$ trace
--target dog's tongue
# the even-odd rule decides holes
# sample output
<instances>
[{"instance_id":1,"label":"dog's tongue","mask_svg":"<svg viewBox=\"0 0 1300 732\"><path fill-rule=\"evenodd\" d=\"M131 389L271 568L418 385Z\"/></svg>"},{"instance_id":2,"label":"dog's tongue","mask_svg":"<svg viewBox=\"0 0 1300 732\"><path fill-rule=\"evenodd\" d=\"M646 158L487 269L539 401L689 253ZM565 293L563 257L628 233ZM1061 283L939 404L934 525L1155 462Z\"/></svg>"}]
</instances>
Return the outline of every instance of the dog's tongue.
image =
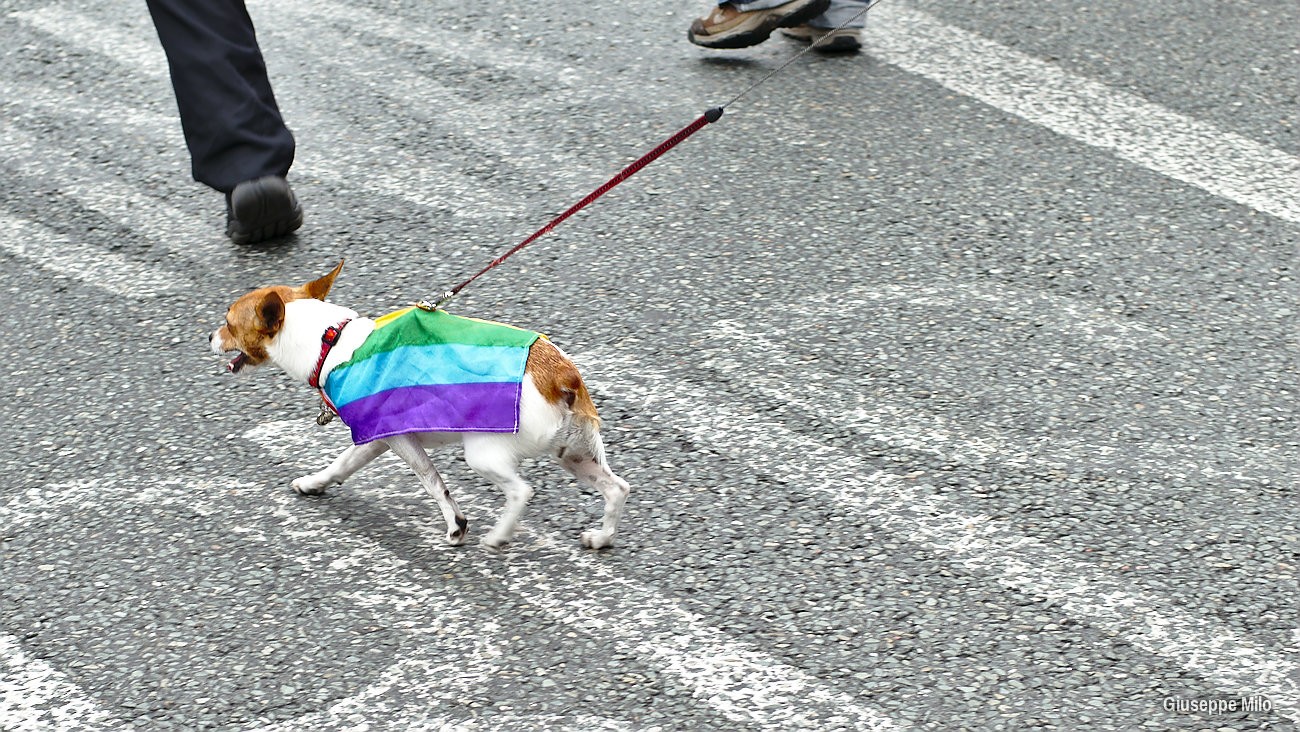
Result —
<instances>
[{"instance_id":1,"label":"dog's tongue","mask_svg":"<svg viewBox=\"0 0 1300 732\"><path fill-rule=\"evenodd\" d=\"M246 355L241 352L228 362L227 368L230 373L236 373L240 371L245 364L246 359Z\"/></svg>"}]
</instances>

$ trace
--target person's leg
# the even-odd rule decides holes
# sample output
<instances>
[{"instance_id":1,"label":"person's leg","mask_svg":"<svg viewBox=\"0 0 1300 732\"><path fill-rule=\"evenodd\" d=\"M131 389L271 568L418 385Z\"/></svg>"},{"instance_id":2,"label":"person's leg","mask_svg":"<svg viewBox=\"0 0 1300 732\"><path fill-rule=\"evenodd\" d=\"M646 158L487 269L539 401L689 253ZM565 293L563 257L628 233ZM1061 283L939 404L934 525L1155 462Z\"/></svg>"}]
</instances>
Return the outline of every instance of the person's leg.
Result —
<instances>
[{"instance_id":1,"label":"person's leg","mask_svg":"<svg viewBox=\"0 0 1300 732\"><path fill-rule=\"evenodd\" d=\"M146 0L167 57L186 142L190 150L194 179L227 194L240 183L266 176L285 176L294 160L295 143L278 110L252 24L242 0Z\"/></svg>"},{"instance_id":2,"label":"person's leg","mask_svg":"<svg viewBox=\"0 0 1300 732\"><path fill-rule=\"evenodd\" d=\"M867 13L861 13L868 4L865 0L831 0L829 7L825 12L809 21L807 25L822 29L834 29L845 23L846 28L861 29L865 27Z\"/></svg>"},{"instance_id":3,"label":"person's leg","mask_svg":"<svg viewBox=\"0 0 1300 732\"><path fill-rule=\"evenodd\" d=\"M748 47L763 42L777 28L796 26L824 12L829 6L830 0L754 0L750 2L725 2L714 8L710 15L695 20L688 31L688 39L694 44L710 48L729 49Z\"/></svg>"},{"instance_id":4,"label":"person's leg","mask_svg":"<svg viewBox=\"0 0 1300 732\"><path fill-rule=\"evenodd\" d=\"M278 110L251 20L242 0L146 0L149 10L168 60L174 90L195 180L226 194L227 234L235 243L250 244L287 234L302 226L302 209L285 178L294 160L295 141Z\"/></svg>"}]
</instances>

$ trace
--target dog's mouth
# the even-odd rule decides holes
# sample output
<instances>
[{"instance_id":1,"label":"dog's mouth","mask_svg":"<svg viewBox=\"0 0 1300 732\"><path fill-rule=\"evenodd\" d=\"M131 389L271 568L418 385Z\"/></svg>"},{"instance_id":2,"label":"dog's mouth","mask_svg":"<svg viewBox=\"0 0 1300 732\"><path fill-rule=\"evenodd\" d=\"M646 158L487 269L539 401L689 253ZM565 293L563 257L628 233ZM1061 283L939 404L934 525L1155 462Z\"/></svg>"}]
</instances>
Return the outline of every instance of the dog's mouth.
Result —
<instances>
[{"instance_id":1,"label":"dog's mouth","mask_svg":"<svg viewBox=\"0 0 1300 732\"><path fill-rule=\"evenodd\" d=\"M230 360L227 365L228 372L232 373L237 373L247 364L248 356L242 352L238 352L235 357Z\"/></svg>"}]
</instances>

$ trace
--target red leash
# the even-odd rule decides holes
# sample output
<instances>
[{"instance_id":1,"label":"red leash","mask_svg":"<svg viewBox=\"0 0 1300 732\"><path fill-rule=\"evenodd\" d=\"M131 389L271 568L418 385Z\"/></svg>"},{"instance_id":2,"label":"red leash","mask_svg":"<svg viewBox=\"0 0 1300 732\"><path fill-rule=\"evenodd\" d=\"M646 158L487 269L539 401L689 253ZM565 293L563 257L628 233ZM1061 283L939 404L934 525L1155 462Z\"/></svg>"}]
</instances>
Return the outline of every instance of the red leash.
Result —
<instances>
[{"instance_id":1,"label":"red leash","mask_svg":"<svg viewBox=\"0 0 1300 732\"><path fill-rule=\"evenodd\" d=\"M701 116L669 138L651 151L629 165L597 189L505 253L492 261L484 268L450 290L444 292L436 302L420 301L417 306L427 310L436 310L457 295L467 286L485 273L499 265L515 253L554 228L560 223L595 200L693 134L707 124L715 122L722 116L724 109L745 96L831 37L833 31L809 45L763 77L751 84L725 104L709 109ZM879 4L883 0L871 0L857 13L840 24L835 31L845 28Z\"/></svg>"},{"instance_id":2,"label":"red leash","mask_svg":"<svg viewBox=\"0 0 1300 732\"><path fill-rule=\"evenodd\" d=\"M590 194L505 253L493 260L481 270L442 295L436 303L421 301L418 306L430 310L440 307L458 294L467 286L484 274L502 263L512 255L551 230L566 219L591 203L686 139L707 124L717 121L723 114L723 107L715 107L708 110L702 115L649 152L629 165Z\"/></svg>"}]
</instances>

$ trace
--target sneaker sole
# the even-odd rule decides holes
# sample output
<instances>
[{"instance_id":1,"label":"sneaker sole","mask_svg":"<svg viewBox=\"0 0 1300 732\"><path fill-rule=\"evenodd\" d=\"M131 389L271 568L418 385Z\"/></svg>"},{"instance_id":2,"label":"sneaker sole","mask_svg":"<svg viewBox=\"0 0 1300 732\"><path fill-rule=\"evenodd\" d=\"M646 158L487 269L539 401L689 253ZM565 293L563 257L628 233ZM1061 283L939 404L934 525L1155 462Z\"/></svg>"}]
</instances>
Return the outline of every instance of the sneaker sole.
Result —
<instances>
[{"instance_id":1,"label":"sneaker sole","mask_svg":"<svg viewBox=\"0 0 1300 732\"><path fill-rule=\"evenodd\" d=\"M815 37L812 33L798 32L789 29L781 31L783 36L804 44L811 44L830 35L830 39L822 40L813 50L820 53L838 53L859 51L862 46L860 39L857 35L844 32L838 35L831 31L823 32L823 34Z\"/></svg>"},{"instance_id":2,"label":"sneaker sole","mask_svg":"<svg viewBox=\"0 0 1300 732\"><path fill-rule=\"evenodd\" d=\"M859 39L851 36L835 36L825 41L812 50L821 53L839 53L860 51L862 45Z\"/></svg>"},{"instance_id":3,"label":"sneaker sole","mask_svg":"<svg viewBox=\"0 0 1300 732\"><path fill-rule=\"evenodd\" d=\"M688 32L688 40L694 44L704 47L718 49L736 49L749 47L761 43L769 38L772 32L779 28L797 26L824 13L830 5L830 0L805 0L800 2L791 10L783 14L769 13L757 21L757 25L750 27L741 26L720 34L708 36L696 36L693 26Z\"/></svg>"},{"instance_id":4,"label":"sneaker sole","mask_svg":"<svg viewBox=\"0 0 1300 732\"><path fill-rule=\"evenodd\" d=\"M284 236L300 228L303 222L303 211L286 182L277 178L258 179L237 190L237 196L231 200L236 221L228 223L227 235L234 243L240 245L253 244Z\"/></svg>"}]
</instances>

